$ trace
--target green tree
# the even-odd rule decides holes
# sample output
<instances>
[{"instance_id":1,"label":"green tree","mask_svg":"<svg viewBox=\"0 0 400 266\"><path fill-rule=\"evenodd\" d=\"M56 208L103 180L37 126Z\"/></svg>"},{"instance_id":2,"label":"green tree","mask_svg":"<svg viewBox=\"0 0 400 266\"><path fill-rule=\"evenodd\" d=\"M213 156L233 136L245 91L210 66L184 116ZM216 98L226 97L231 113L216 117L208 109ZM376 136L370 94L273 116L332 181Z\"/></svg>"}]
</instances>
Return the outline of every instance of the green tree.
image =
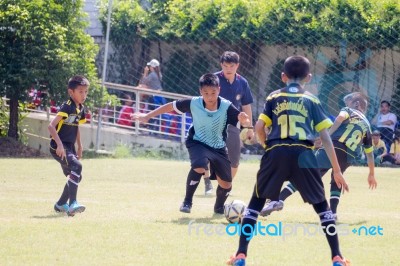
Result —
<instances>
[{"instance_id":1,"label":"green tree","mask_svg":"<svg viewBox=\"0 0 400 266\"><path fill-rule=\"evenodd\" d=\"M0 4L0 83L1 81L0 93L10 99L9 103L10 109L8 136L18 140L18 103L25 98L27 89L34 83L45 84L54 99L59 100L66 97L66 84L69 77L76 74L83 74L91 80L95 91L93 94L99 96L96 77L95 58L98 50L91 37L84 32L89 22L85 19L86 14L82 10L83 0L67 0L63 1L55 0L2 0ZM95 97L90 104L99 99Z\"/></svg>"}]
</instances>

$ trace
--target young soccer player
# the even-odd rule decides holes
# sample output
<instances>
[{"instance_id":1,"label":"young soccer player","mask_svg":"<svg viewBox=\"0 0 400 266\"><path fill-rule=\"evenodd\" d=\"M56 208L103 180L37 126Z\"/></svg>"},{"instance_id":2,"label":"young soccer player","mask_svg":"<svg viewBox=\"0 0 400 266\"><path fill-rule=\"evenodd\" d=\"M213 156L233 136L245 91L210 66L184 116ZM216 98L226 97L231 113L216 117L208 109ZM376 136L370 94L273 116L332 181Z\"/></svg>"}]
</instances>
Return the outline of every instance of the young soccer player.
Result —
<instances>
[{"instance_id":1,"label":"young soccer player","mask_svg":"<svg viewBox=\"0 0 400 266\"><path fill-rule=\"evenodd\" d=\"M273 92L267 97L263 112L260 115L255 127L255 131L260 142L264 144L266 149L261 161L253 193L242 221L239 245L236 255L232 256L228 263L232 265L244 265L250 239L249 235L253 234L259 213L263 207L267 199L277 200L282 186L285 181L290 181L297 187L304 201L312 204L314 209L319 216L324 231L331 250L333 265L346 265L346 261L340 253L338 236L335 230L330 229L335 226L335 220L326 200L322 181L317 166L317 162L312 149L314 136L318 131L327 154L332 164L334 180L339 188L348 191L348 186L342 175L330 137L327 129L333 124L325 115L318 99L304 89L304 84L311 79L310 64L307 58L300 56L291 56L285 60L282 80L288 85L284 88ZM265 127L272 127L266 141Z\"/></svg>"},{"instance_id":2,"label":"young soccer player","mask_svg":"<svg viewBox=\"0 0 400 266\"><path fill-rule=\"evenodd\" d=\"M364 149L367 159L367 163L369 168L369 172L367 180L370 189L376 188L377 184L374 174L374 160L371 129L368 121L364 114L367 108L367 100L360 94L353 97L348 107L342 108L339 114L336 118L333 125L330 130L331 137L336 153L342 173L344 173L349 166L355 163L357 158L360 158ZM282 210L285 200L296 191L295 185L289 183L282 191L279 196L279 201L272 201L266 204L260 213L261 216L267 216L272 212ZM341 190L333 179L333 172L331 175L332 181L330 191L330 207L336 220L337 218L337 208L340 200ZM327 156L326 150L323 148L317 150L316 155L322 177L332 168Z\"/></svg>"},{"instance_id":3,"label":"young soccer player","mask_svg":"<svg viewBox=\"0 0 400 266\"><path fill-rule=\"evenodd\" d=\"M253 96L248 81L243 76L238 74L237 71L240 65L240 56L236 52L230 51L225 51L220 58L221 71L215 73L218 77L220 81L220 96L232 102L232 103L237 109L246 113L252 122L252 110L251 105L253 102ZM238 170L241 153L241 146L237 144L240 143L240 128L236 125L228 125L226 143L227 146L229 159L231 163L232 178L234 178ZM207 195L212 192L212 185L211 180L205 177L204 179L205 183L205 194ZM247 130L246 137L248 139L253 139L254 135L253 128L251 127Z\"/></svg>"},{"instance_id":4,"label":"young soccer player","mask_svg":"<svg viewBox=\"0 0 400 266\"><path fill-rule=\"evenodd\" d=\"M191 168L188 175L186 185L186 194L183 202L180 208L180 212L190 213L192 208L193 196L200 181L202 176L208 168L208 163L216 174L218 183L218 187L216 191L216 201L214 207L214 213L223 214L223 207L231 189L231 185L232 177L230 169L230 163L226 149L226 145L225 141L227 125L236 125L239 121L243 126L248 127L252 125L246 113L240 111L229 101L219 97L220 90L218 77L213 74L205 74L199 79L200 91L201 96L188 99L177 100L166 104L147 114L135 114L131 117L138 119L142 122L146 122L152 117L175 110L178 113L190 112L194 122L189 130L186 145L189 153L191 164Z\"/></svg>"},{"instance_id":5,"label":"young soccer player","mask_svg":"<svg viewBox=\"0 0 400 266\"><path fill-rule=\"evenodd\" d=\"M79 205L76 199L77 195L78 185L82 178L82 165L79 159L82 158L82 145L78 125L86 122L84 108L83 104L86 100L90 83L85 77L79 75L71 77L68 83L68 93L71 98L62 104L56 116L50 123L48 127L51 136L50 151L53 157L60 163L64 174L68 179L60 198L54 206L55 212L65 212L68 216L72 216L85 210L85 206ZM77 145L77 152L75 148L75 142ZM69 198L69 206L67 203Z\"/></svg>"}]
</instances>

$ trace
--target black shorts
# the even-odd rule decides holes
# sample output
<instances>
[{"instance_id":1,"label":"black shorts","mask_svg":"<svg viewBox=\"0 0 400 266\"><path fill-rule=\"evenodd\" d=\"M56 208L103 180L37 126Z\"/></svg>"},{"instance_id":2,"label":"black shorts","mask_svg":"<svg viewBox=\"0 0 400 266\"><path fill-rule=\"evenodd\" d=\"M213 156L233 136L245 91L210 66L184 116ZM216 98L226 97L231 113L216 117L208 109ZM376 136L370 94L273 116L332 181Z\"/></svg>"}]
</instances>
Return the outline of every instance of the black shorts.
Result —
<instances>
[{"instance_id":1,"label":"black shorts","mask_svg":"<svg viewBox=\"0 0 400 266\"><path fill-rule=\"evenodd\" d=\"M306 148L307 145L293 143L291 144L277 145L266 151L261 160L253 195L258 198L266 198L277 201L284 181L290 181L297 189L300 193L304 201L313 204L319 203L325 200L325 194L323 184L320 175L316 158L311 148Z\"/></svg>"},{"instance_id":2,"label":"black shorts","mask_svg":"<svg viewBox=\"0 0 400 266\"><path fill-rule=\"evenodd\" d=\"M65 176L72 174L78 178L78 183L82 178L82 165L80 161L78 159L76 154L75 147L73 144L63 143L64 148L66 153L66 156L63 161L56 153L56 151L57 145L52 141L50 144L50 152L54 159L60 163L63 172Z\"/></svg>"},{"instance_id":3,"label":"black shorts","mask_svg":"<svg viewBox=\"0 0 400 266\"><path fill-rule=\"evenodd\" d=\"M198 141L188 139L186 142L186 146L188 150L192 168L203 168L208 169L208 163L210 163L210 167L213 173L220 177L224 181L228 182L232 182L231 169L230 163L226 149L227 148L217 149L213 148Z\"/></svg>"},{"instance_id":4,"label":"black shorts","mask_svg":"<svg viewBox=\"0 0 400 266\"><path fill-rule=\"evenodd\" d=\"M335 150L338 162L342 173L344 173L349 166L351 165L355 158L346 152L346 148L341 146L335 145ZM328 157L326 153L325 149L322 148L317 150L315 154L317 159L320 170L321 177L323 177L332 167L332 166Z\"/></svg>"}]
</instances>

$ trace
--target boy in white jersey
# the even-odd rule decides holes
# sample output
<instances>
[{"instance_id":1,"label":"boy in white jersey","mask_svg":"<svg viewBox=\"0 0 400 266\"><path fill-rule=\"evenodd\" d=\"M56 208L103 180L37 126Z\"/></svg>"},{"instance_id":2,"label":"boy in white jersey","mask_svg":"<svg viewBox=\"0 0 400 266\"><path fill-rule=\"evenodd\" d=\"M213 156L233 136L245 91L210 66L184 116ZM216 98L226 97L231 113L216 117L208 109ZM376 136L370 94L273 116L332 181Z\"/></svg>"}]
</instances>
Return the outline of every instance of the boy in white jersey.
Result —
<instances>
[{"instance_id":1,"label":"boy in white jersey","mask_svg":"<svg viewBox=\"0 0 400 266\"><path fill-rule=\"evenodd\" d=\"M214 207L214 213L223 214L223 207L231 189L232 176L230 169L230 163L227 152L225 140L226 138L226 129L228 124L236 125L238 121L245 127L251 127L251 122L246 113L240 111L229 101L219 97L220 90L218 76L209 73L200 77L199 83L201 96L188 99L177 100L162 106L147 114L133 114L132 118L138 119L142 122L146 122L151 118L155 116L173 111L180 113L190 112L193 119L193 123L188 133L186 144L189 153L191 164L191 169L188 175L186 185L186 194L183 202L180 208L180 212L191 213L193 197L202 176L208 168L208 162L216 174L218 183L218 187L216 191L216 201Z\"/></svg>"}]
</instances>

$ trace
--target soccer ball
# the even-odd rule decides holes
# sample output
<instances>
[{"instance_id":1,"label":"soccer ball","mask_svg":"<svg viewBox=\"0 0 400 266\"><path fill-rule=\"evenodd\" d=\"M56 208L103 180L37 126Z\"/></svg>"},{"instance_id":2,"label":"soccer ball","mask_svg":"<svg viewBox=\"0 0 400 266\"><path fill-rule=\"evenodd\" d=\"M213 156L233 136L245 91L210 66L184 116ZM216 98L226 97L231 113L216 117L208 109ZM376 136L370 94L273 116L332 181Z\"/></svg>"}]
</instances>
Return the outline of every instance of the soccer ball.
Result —
<instances>
[{"instance_id":1,"label":"soccer ball","mask_svg":"<svg viewBox=\"0 0 400 266\"><path fill-rule=\"evenodd\" d=\"M242 216L246 208L246 206L244 202L240 200L233 200L232 202L224 205L224 214L228 222L233 223L240 223L241 221Z\"/></svg>"}]
</instances>

